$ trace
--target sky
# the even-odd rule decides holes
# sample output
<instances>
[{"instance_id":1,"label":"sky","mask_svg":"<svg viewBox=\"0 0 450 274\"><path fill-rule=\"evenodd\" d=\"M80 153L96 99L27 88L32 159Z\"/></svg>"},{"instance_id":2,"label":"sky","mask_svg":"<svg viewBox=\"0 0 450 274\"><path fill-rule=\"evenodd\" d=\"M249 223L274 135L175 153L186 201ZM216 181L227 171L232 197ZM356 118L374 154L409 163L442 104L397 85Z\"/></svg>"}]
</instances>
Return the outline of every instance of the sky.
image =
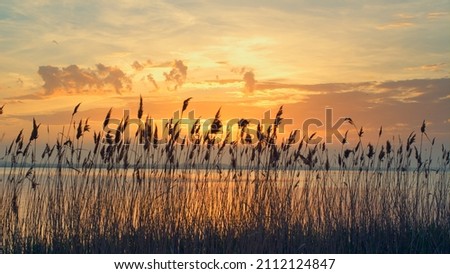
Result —
<instances>
[{"instance_id":1,"label":"sky","mask_svg":"<svg viewBox=\"0 0 450 274\"><path fill-rule=\"evenodd\" d=\"M261 118L269 110L274 114L283 105L284 117L293 121L288 129L301 129L305 121L313 117L325 122L325 109L332 109L334 119L350 116L358 127L363 126L368 138L376 136L381 125L387 136L404 136L419 128L426 119L428 133L444 143L450 144L450 1L349 0L211 1L143 1L121 0L116 1L34 0L5 0L0 3L0 106L6 104L0 117L0 134L5 143L21 129L30 131L33 118L54 132L69 122L73 107L81 102L77 119L89 117L93 130L98 131L107 111L112 107L116 117L128 109L134 114L137 110L140 94L144 100L144 113L157 119L170 118L186 98L193 97L188 108L197 116L212 117L220 107L223 119L242 118ZM323 132L324 127L312 127L311 131Z\"/></svg>"}]
</instances>

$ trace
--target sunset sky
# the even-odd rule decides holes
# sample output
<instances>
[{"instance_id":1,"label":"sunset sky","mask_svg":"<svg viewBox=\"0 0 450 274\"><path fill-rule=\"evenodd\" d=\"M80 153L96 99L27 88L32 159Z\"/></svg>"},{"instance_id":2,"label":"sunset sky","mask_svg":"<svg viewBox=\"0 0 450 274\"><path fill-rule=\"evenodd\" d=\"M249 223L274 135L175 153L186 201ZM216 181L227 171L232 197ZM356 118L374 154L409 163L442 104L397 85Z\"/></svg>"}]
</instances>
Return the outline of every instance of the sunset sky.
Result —
<instances>
[{"instance_id":1,"label":"sunset sky","mask_svg":"<svg viewBox=\"0 0 450 274\"><path fill-rule=\"evenodd\" d=\"M195 110L195 116L212 117L220 106L223 118L261 118L266 110L276 111L284 105L284 117L293 119L292 128L300 128L303 121L312 117L324 120L326 108L332 108L334 117L351 117L358 126L363 126L369 138L376 135L381 124L388 135L406 135L415 130L426 120L429 134L444 143L450 143L450 1L349 0L211 1L145 1L5 0L0 3L0 106L6 104L0 119L0 135L10 138L23 128L30 132L32 117L55 132L69 122L74 105L82 101L78 118L90 118L94 131L112 106L114 115L118 116L126 109L136 112L140 94L144 99L144 112L155 118L170 118L186 98L193 97L188 110Z\"/></svg>"}]
</instances>

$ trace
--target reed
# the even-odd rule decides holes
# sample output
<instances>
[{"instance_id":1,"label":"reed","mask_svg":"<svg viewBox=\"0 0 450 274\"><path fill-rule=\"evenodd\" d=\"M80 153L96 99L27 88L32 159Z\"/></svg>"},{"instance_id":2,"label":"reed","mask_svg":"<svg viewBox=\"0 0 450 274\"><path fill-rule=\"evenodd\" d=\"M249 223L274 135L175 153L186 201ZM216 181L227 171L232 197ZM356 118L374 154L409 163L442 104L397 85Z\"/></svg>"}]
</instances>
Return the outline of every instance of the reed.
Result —
<instances>
[{"instance_id":1,"label":"reed","mask_svg":"<svg viewBox=\"0 0 450 274\"><path fill-rule=\"evenodd\" d=\"M3 249L5 253L450 253L450 151L443 146L437 153L433 140L429 140L424 122L418 147L413 132L406 140L382 139L382 128L376 144L363 145L363 129L356 129L359 141L355 147L343 139L340 152L333 151L325 144L311 144L312 135L296 142L298 132L293 132L287 140L276 140L283 113L281 106L272 125L267 130L258 125L255 136L250 135L248 121L243 119L238 122L239 133L234 141L228 134L222 141L217 138L223 126L219 108L208 132L201 133L198 119L189 132L184 132L178 121L169 121L161 130L147 122L140 125L132 138L110 132L93 132L93 148L85 148L84 139L90 132L89 120L77 119L78 104L74 109L67 133L63 129L54 144L46 144L43 152L38 154L39 125L33 118L31 139L25 141L22 132L7 146L4 156L0 187L0 229L3 233ZM120 131L129 128L129 117L124 117L118 126ZM144 112L141 96L137 115L140 120ZM103 123L105 129L109 124L112 114L110 109ZM182 103L181 114L188 108L189 98ZM431 154L423 155L425 145ZM71 135L72 122L75 126Z\"/></svg>"}]
</instances>

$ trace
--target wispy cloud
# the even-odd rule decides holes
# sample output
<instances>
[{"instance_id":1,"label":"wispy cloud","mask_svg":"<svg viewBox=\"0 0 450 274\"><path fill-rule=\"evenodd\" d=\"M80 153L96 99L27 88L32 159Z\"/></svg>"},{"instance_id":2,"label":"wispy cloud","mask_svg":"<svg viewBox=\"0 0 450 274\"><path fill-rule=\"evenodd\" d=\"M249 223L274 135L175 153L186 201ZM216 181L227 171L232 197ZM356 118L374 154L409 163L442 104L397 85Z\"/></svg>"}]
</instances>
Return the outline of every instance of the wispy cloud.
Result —
<instances>
[{"instance_id":1,"label":"wispy cloud","mask_svg":"<svg viewBox=\"0 0 450 274\"><path fill-rule=\"evenodd\" d=\"M431 12L427 14L427 18L430 19L437 19L448 16L449 14L449 12Z\"/></svg>"},{"instance_id":2,"label":"wispy cloud","mask_svg":"<svg viewBox=\"0 0 450 274\"><path fill-rule=\"evenodd\" d=\"M418 18L418 15L405 13L398 13L400 14L396 14L396 17L400 19L409 20Z\"/></svg>"},{"instance_id":3,"label":"wispy cloud","mask_svg":"<svg viewBox=\"0 0 450 274\"><path fill-rule=\"evenodd\" d=\"M409 28L414 26L417 24L410 22L391 22L393 23L389 23L376 26L376 29L381 30L385 30L400 29Z\"/></svg>"},{"instance_id":4,"label":"wispy cloud","mask_svg":"<svg viewBox=\"0 0 450 274\"><path fill-rule=\"evenodd\" d=\"M419 70L433 72L441 72L445 70L447 66L447 64L445 63L440 63L438 64L428 64L420 66L410 67L406 68L406 70L412 70L410 71Z\"/></svg>"},{"instance_id":5,"label":"wispy cloud","mask_svg":"<svg viewBox=\"0 0 450 274\"><path fill-rule=\"evenodd\" d=\"M448 16L450 14L447 12L429 12L425 14L421 12L422 13L398 13L392 16L392 21L382 24L377 25L375 28L379 30L385 30L402 29L414 27L423 24L427 23L427 21L431 21L443 18Z\"/></svg>"},{"instance_id":6,"label":"wispy cloud","mask_svg":"<svg viewBox=\"0 0 450 274\"><path fill-rule=\"evenodd\" d=\"M147 68L170 68L174 66L174 63L176 63L176 61L168 61L155 63L149 59L148 60L142 61L135 60L131 65L132 68L136 71L141 71Z\"/></svg>"}]
</instances>

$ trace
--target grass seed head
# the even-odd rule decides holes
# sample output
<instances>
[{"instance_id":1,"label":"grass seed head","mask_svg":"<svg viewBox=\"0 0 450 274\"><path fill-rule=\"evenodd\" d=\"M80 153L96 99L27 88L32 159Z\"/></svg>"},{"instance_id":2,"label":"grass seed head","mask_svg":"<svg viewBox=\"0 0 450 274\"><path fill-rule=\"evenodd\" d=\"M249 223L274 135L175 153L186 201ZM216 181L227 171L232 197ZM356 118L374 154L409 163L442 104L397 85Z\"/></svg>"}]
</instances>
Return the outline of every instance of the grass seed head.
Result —
<instances>
[{"instance_id":1,"label":"grass seed head","mask_svg":"<svg viewBox=\"0 0 450 274\"><path fill-rule=\"evenodd\" d=\"M72 117L77 113L78 109L81 104L81 101L80 103L76 105L73 111L72 116Z\"/></svg>"},{"instance_id":2,"label":"grass seed head","mask_svg":"<svg viewBox=\"0 0 450 274\"><path fill-rule=\"evenodd\" d=\"M35 118L33 118L33 127L32 132L30 136L30 140L29 140L30 142L37 139L38 137L38 130L40 126L40 124L37 124Z\"/></svg>"}]
</instances>

